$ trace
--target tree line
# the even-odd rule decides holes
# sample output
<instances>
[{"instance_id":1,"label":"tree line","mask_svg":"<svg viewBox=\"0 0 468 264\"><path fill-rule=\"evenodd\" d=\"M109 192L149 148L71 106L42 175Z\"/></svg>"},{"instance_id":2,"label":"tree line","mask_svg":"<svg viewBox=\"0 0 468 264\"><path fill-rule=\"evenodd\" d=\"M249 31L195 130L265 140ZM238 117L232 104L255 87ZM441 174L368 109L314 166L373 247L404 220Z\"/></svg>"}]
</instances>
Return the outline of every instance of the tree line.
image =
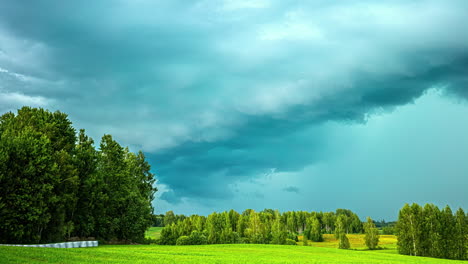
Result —
<instances>
[{"instance_id":1,"label":"tree line","mask_svg":"<svg viewBox=\"0 0 468 264\"><path fill-rule=\"evenodd\" d=\"M436 206L432 204L427 204L423 207L415 203L411 205L405 204L403 208L400 210L397 224L398 250L400 254L431 257L463 260L468 258L467 249L468 251L468 216L461 207L453 214L451 208L447 206L441 210Z\"/></svg>"},{"instance_id":2,"label":"tree line","mask_svg":"<svg viewBox=\"0 0 468 264\"><path fill-rule=\"evenodd\" d=\"M152 223L153 209L151 203L156 189L153 185L155 176L150 172L150 167L142 152L134 153L123 147L109 135L103 135L98 149L95 148L93 139L87 136L84 130L77 132L66 114L59 112L52 112L39 108L22 107L16 114L10 112L0 116L0 243L42 243L62 241L74 237L88 238L92 237L106 241L113 240L140 241L144 240L144 233Z\"/></svg>"},{"instance_id":3,"label":"tree line","mask_svg":"<svg viewBox=\"0 0 468 264\"><path fill-rule=\"evenodd\" d=\"M303 241L305 245L310 240L316 242L323 242L323 233L334 234L342 242L339 248L349 248L346 233L361 233L368 229L378 236L378 231L372 221L372 226L364 225L356 214L349 210L339 209L334 212L316 212L294 211L281 213L277 210L267 209L259 212L249 209L241 213L232 210L219 213L215 212L207 216L193 215L188 217L181 215L176 215L171 211L167 212L163 219L165 226L162 230L158 243L164 245L209 244L230 244L241 243L264 244L297 244L299 234L303 234ZM376 245L371 247L375 249Z\"/></svg>"}]
</instances>

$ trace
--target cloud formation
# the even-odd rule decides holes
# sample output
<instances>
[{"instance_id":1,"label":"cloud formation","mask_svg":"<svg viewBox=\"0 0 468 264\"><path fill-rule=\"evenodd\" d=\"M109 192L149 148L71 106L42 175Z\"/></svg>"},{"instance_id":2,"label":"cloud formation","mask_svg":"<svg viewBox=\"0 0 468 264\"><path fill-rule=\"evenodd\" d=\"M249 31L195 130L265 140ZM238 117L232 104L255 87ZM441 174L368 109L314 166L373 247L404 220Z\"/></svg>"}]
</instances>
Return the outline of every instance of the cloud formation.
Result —
<instances>
[{"instance_id":1,"label":"cloud formation","mask_svg":"<svg viewBox=\"0 0 468 264\"><path fill-rule=\"evenodd\" d=\"M351 124L365 123L369 117L413 102L429 89L434 87L459 98L468 98L468 32L460 26L466 24L468 3L462 0L438 1L434 0L350 1L340 3L260 0L232 1L228 0L208 1L118 1L110 5L107 1L77 2L45 1L2 1L0 7L0 111L11 110L25 104L63 110L68 113L77 126L86 128L95 139L105 133L112 133L121 143L146 151L160 182L168 187L160 198L172 203L181 203L185 198L206 204L219 199L231 199L237 195L236 186L241 182L262 177L273 169L283 173L297 172L336 155L328 150L331 140L327 122Z\"/></svg>"}]
</instances>

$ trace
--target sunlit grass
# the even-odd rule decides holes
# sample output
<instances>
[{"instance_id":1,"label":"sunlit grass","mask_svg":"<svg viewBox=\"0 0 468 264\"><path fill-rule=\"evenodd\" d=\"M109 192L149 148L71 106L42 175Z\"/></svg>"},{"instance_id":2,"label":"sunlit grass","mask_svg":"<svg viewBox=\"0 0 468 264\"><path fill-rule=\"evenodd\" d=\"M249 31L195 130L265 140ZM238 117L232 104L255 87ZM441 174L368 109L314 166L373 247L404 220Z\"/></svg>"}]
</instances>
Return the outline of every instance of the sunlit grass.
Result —
<instances>
[{"instance_id":1,"label":"sunlit grass","mask_svg":"<svg viewBox=\"0 0 468 264\"><path fill-rule=\"evenodd\" d=\"M110 246L100 246L96 248L59 249L51 248L32 248L10 247L0 247L0 263L159 263L190 263L217 263L221 264L248 263L256 264L265 263L341 263L345 264L364 263L399 264L399 263L422 264L467 263L463 261L455 261L429 258L406 256L395 254L381 254L387 250L369 251L345 250L312 246L253 245L247 244L238 244L234 245L177 246L140 245Z\"/></svg>"},{"instance_id":2,"label":"sunlit grass","mask_svg":"<svg viewBox=\"0 0 468 264\"><path fill-rule=\"evenodd\" d=\"M162 227L150 227L145 233L145 237L147 238L156 239L160 237L161 231L164 228Z\"/></svg>"},{"instance_id":3,"label":"sunlit grass","mask_svg":"<svg viewBox=\"0 0 468 264\"><path fill-rule=\"evenodd\" d=\"M323 234L324 242L313 242L309 241L310 245L315 247L338 248L338 241L333 234ZM365 244L364 235L362 234L347 234L351 247L351 249L365 249L367 248ZM379 244L380 247L386 249L396 249L396 244L397 240L396 236L392 235L380 235ZM300 236L299 239L302 240L302 236ZM302 242L299 243L302 244Z\"/></svg>"}]
</instances>

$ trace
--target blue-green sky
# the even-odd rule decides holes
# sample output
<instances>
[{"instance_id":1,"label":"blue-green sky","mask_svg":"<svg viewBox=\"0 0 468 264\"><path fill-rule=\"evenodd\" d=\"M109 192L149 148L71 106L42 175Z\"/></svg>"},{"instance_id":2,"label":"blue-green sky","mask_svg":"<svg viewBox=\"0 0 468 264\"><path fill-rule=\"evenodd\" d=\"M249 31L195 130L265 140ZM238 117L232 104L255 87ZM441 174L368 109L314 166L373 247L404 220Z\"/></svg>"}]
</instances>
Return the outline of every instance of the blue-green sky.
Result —
<instances>
[{"instance_id":1,"label":"blue-green sky","mask_svg":"<svg viewBox=\"0 0 468 264\"><path fill-rule=\"evenodd\" d=\"M77 128L84 128L97 142L104 133L112 134L120 143L145 152L157 176L159 192L154 204L157 213L173 210L177 213L206 213L231 209L330 210L345 208L355 211L362 217L392 220L405 202L432 203L466 208L468 204L468 35L468 2L464 0L314 1L274 0L197 0L42 1L0 0L0 112L12 111L24 105L36 106L67 112Z\"/></svg>"}]
</instances>

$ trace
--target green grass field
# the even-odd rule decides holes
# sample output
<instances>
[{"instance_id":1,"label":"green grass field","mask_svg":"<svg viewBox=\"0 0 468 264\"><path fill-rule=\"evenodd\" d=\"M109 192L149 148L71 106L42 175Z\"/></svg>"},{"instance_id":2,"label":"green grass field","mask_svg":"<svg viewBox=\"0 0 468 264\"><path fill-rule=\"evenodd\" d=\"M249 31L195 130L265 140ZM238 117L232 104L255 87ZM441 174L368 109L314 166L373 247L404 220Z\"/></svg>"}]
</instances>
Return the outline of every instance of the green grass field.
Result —
<instances>
[{"instance_id":1,"label":"green grass field","mask_svg":"<svg viewBox=\"0 0 468 264\"><path fill-rule=\"evenodd\" d=\"M149 238L156 239L160 237L161 229L162 231L163 227L150 227L145 233L145 237Z\"/></svg>"},{"instance_id":2,"label":"green grass field","mask_svg":"<svg viewBox=\"0 0 468 264\"><path fill-rule=\"evenodd\" d=\"M154 263L217 263L221 264L236 263L376 263L385 264L408 263L421 264L468 263L464 261L456 261L428 258L406 256L386 253L386 250L372 251L343 250L328 248L309 246L249 245L241 244L239 245L216 245L194 246L169 246L147 245L101 246L94 248L61 249L47 248L0 247L0 263Z\"/></svg>"},{"instance_id":3,"label":"green grass field","mask_svg":"<svg viewBox=\"0 0 468 264\"><path fill-rule=\"evenodd\" d=\"M191 263L217 263L221 264L236 263L348 263L380 263L384 264L411 263L419 264L468 263L464 261L456 261L398 255L396 249L396 237L389 235L381 235L379 245L385 249L373 251L365 250L364 238L362 234L348 234L352 250L342 250L336 249L338 242L333 235L324 234L324 242L310 242L310 246L301 246L302 242L297 246L259 245L220 245L186 246L133 245L107 245L94 248L63 249L39 248L0 247L0 263ZM152 227L144 235L149 238L159 238L162 227Z\"/></svg>"}]
</instances>

